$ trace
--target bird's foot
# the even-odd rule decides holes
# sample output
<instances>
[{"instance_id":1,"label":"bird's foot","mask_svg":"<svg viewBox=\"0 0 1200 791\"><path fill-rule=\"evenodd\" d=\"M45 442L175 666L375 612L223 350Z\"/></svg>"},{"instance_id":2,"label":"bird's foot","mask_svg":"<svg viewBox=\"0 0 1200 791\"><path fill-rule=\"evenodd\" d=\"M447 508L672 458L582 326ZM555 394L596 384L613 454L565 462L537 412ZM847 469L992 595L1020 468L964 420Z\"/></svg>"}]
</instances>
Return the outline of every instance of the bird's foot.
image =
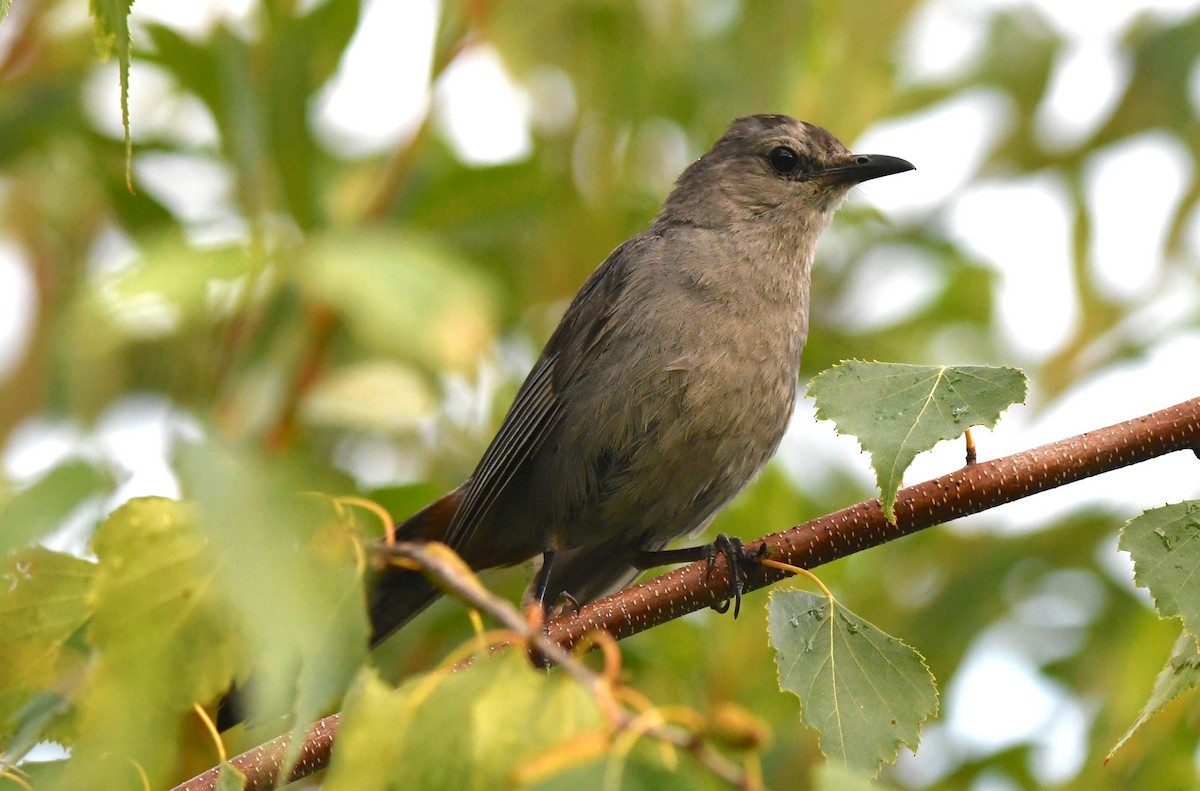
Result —
<instances>
[{"instance_id":1,"label":"bird's foot","mask_svg":"<svg viewBox=\"0 0 1200 791\"><path fill-rule=\"evenodd\" d=\"M766 545L762 544L755 552L749 551L741 539L720 533L712 543L706 546L708 567L710 576L717 554L724 556L730 574L733 590L732 602L735 620L740 613L741 598L744 591L744 580L748 567L757 565L766 553ZM718 612L725 613L730 609L730 598L712 607Z\"/></svg>"},{"instance_id":2,"label":"bird's foot","mask_svg":"<svg viewBox=\"0 0 1200 791\"><path fill-rule=\"evenodd\" d=\"M707 562L709 575L718 554L723 556L729 569L733 588L732 601L735 619L739 613L746 569L757 564L766 553L766 544L761 545L756 551L749 551L741 539L722 533L710 544L677 549L651 551L643 550L630 560L633 565L641 570L670 563L693 562L703 560ZM720 613L728 612L730 599L712 606Z\"/></svg>"},{"instance_id":3,"label":"bird's foot","mask_svg":"<svg viewBox=\"0 0 1200 791\"><path fill-rule=\"evenodd\" d=\"M569 591L561 591L554 605L549 611L549 619L556 619L564 616L568 614L578 613L581 607L580 603Z\"/></svg>"}]
</instances>

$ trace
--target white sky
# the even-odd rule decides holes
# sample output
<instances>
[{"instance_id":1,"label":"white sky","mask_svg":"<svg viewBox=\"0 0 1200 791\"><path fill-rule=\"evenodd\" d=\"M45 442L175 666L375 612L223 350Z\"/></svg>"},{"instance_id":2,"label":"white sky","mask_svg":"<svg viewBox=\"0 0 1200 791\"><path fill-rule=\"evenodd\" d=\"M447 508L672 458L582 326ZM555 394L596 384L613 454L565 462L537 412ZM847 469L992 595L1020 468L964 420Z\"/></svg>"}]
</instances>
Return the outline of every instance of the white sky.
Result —
<instances>
[{"instance_id":1,"label":"white sky","mask_svg":"<svg viewBox=\"0 0 1200 791\"><path fill-rule=\"evenodd\" d=\"M943 206L949 234L996 269L1001 281L997 313L1016 365L1044 360L1068 337L1081 311L1069 289L1068 212L1062 185L1049 175L968 183L1006 124L1007 106L999 95L978 90L916 116L883 122L852 143L854 150L901 155L917 164L917 173L871 183L856 196L897 221ZM1160 408L1197 395L1195 367L1179 363L1200 359L1200 331L1165 336L1162 331L1194 310L1198 297L1191 284L1163 283L1160 250L1167 216L1185 189L1191 165L1181 145L1162 135L1148 135L1100 153L1087 165L1086 194L1096 212L1097 272L1108 296L1147 303L1129 332L1162 339L1145 358L1081 381L1054 409L1032 421L1028 409L1014 408L995 432L980 432L981 457L994 457ZM423 115L436 107L438 127L465 161L485 166L527 156L539 92L571 93L553 73L528 88L513 84L493 50L480 45L454 65L431 94L428 84L431 38L439 8L436 0L368 0L361 24L336 76L318 97L313 118L320 139L349 156L384 151L413 132ZM1045 745L1047 783L1075 773L1090 716L1039 673L1036 663L997 634L983 635L953 684L943 722L928 729L921 757L901 762L900 772L912 780L929 779L951 760L937 745L953 750L992 750L1033 735ZM1131 19L1147 10L1178 17L1193 3L1043 0L1034 3L1071 44L1037 118L1039 135L1050 145L1070 145L1102 123L1126 81L1129 66L1118 57L1118 36ZM32 421L15 434L2 459L7 476L29 480L81 446L114 461L129 473L115 501L142 494L178 494L165 462L169 409L160 399L144 398L114 406L91 438L68 426ZM1195 459L1177 455L1032 498L986 515L988 523L1028 530L1083 502L1111 504L1127 513L1196 495ZM225 164L192 155L138 155L138 183L188 219L194 238L226 238L241 231L221 210L232 181ZM915 82L948 76L962 69L977 47L993 9L1018 2L934 0L921 11L907 41L901 80ZM136 61L131 78L133 135L171 130L197 145L215 140L216 130L194 100L178 96L163 73ZM830 466L857 469L868 484L872 479L854 443L815 421L803 403L779 457L789 471L813 486ZM0 379L22 355L32 321L32 286L20 250L0 237ZM182 4L175 0L137 0L134 19L163 21L196 36L224 17L251 27L250 0ZM101 130L120 136L115 67L99 64L89 87L89 109ZM919 262L880 259L868 265L891 278L889 292L919 299L924 287ZM960 445L947 443L919 459L906 479L916 482L960 464ZM880 278L862 276L864 301ZM1192 224L1193 249L1200 248L1199 219ZM1200 107L1200 68L1192 95ZM112 256L129 255L117 238ZM862 312L850 304L838 308L848 315ZM1129 574L1117 560L1113 573ZM987 722L969 716L988 711Z\"/></svg>"}]
</instances>

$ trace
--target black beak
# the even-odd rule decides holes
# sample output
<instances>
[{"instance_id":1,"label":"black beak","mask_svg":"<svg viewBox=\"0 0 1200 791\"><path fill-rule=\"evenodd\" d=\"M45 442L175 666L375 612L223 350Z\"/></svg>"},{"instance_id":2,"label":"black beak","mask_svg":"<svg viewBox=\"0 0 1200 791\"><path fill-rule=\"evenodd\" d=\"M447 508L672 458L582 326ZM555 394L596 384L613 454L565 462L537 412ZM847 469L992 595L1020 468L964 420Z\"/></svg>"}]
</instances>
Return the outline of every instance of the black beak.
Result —
<instances>
[{"instance_id":1,"label":"black beak","mask_svg":"<svg viewBox=\"0 0 1200 791\"><path fill-rule=\"evenodd\" d=\"M908 160L886 155L854 155L852 162L823 171L821 175L833 177L838 182L855 184L882 177L916 169Z\"/></svg>"}]
</instances>

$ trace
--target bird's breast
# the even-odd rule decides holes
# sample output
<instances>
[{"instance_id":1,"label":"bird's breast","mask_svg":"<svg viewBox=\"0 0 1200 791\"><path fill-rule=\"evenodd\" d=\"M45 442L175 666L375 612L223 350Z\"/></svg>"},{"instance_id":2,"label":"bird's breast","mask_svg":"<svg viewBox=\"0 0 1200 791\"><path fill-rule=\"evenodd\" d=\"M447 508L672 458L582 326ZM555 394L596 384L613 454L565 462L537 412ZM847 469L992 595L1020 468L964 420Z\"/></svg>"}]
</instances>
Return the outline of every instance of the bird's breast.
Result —
<instances>
[{"instance_id":1,"label":"bird's breast","mask_svg":"<svg viewBox=\"0 0 1200 791\"><path fill-rule=\"evenodd\" d=\"M800 353L807 325L799 296L773 291L767 298L744 290L734 293L684 284L667 288L660 282L643 289L619 310L595 359L564 399L570 406L543 469L567 495L553 527L566 531L556 539L564 548L622 534L665 539L690 533L747 484L775 452L793 410Z\"/></svg>"}]
</instances>

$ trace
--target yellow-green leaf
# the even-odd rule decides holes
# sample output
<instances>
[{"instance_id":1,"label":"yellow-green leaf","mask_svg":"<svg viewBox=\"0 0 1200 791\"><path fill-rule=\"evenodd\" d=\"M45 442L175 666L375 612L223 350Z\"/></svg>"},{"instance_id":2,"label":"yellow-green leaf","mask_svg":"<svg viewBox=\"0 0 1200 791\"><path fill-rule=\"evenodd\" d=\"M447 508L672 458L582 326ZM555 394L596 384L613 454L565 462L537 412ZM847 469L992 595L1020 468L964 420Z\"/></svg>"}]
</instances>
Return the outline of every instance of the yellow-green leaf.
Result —
<instances>
[{"instance_id":1,"label":"yellow-green leaf","mask_svg":"<svg viewBox=\"0 0 1200 791\"><path fill-rule=\"evenodd\" d=\"M131 43L128 20L134 0L90 0L90 11L93 18L95 44L100 57L107 58L116 54L119 66L120 98L126 149L126 186L132 193L132 146L129 119L129 106L128 97L131 54Z\"/></svg>"},{"instance_id":2,"label":"yellow-green leaf","mask_svg":"<svg viewBox=\"0 0 1200 791\"><path fill-rule=\"evenodd\" d=\"M592 695L563 674L535 671L522 650L510 649L491 656L477 658L471 667L454 672L438 671L413 677L393 691L370 672L363 675L347 700L338 734L338 745L325 787L330 791L400 789L491 789L511 787L512 774L523 764L586 731L601 726L602 718ZM383 732L390 734L385 741L377 737Z\"/></svg>"}]
</instances>

